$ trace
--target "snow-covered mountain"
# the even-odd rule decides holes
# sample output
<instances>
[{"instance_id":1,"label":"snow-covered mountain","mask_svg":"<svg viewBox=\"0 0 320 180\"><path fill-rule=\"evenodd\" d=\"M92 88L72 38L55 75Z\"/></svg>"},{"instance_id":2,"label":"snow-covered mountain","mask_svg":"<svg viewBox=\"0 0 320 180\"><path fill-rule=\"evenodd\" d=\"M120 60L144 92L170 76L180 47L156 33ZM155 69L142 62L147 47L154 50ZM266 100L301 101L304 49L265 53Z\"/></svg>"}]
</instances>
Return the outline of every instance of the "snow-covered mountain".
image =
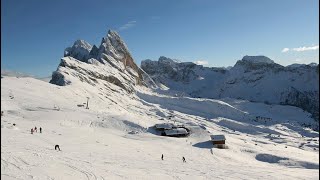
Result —
<instances>
[{"instance_id":1,"label":"snow-covered mountain","mask_svg":"<svg viewBox=\"0 0 320 180\"><path fill-rule=\"evenodd\" d=\"M316 63L302 64L295 63L287 66L285 67L290 67L295 68L303 66L310 66L315 67L319 65Z\"/></svg>"},{"instance_id":2,"label":"snow-covered mountain","mask_svg":"<svg viewBox=\"0 0 320 180\"><path fill-rule=\"evenodd\" d=\"M135 64L126 46L117 33L110 30L103 39L99 48L82 40L76 41L72 47L67 48L57 70L53 74L50 83L29 77L17 77L1 76L1 179L83 179L90 180L121 179L208 179L319 179L319 132L312 130L319 125L311 118L311 114L297 107L262 103L230 98L215 99L184 97L188 95L196 96L221 97L230 94L234 84L243 88L250 86L253 93L260 89L250 83L260 81L259 76L272 76L263 81L273 85L268 79L279 78L276 83L282 82L278 72L297 79L297 75L287 74L281 71L282 67L262 56L257 63L248 57L229 70L222 68L209 68L162 57L156 62L149 60L142 63L153 76L160 88L154 82L147 73ZM189 136L181 138L161 136L152 128L155 124L167 122L185 126L191 132ZM210 135L222 135L226 136L226 149L215 148L210 140ZM29 133L34 126L42 128L42 132ZM305 71L298 69L303 78L310 69L306 66ZM300 95L301 87L295 87L298 94L291 94L292 98ZM54 146L59 145L62 151L55 151ZM303 90L312 89L312 85L306 85ZM225 92L214 86L221 87L223 83ZM256 85L271 90L268 86ZM294 67L287 70L297 72ZM306 83L313 78L312 73ZM184 156L187 162L181 161ZM261 120L257 116L266 118ZM258 77L257 81L251 79ZM246 92L241 92L243 97ZM164 155L163 161L160 156Z\"/></svg>"},{"instance_id":3,"label":"snow-covered mountain","mask_svg":"<svg viewBox=\"0 0 320 180\"><path fill-rule=\"evenodd\" d=\"M189 62L183 62L179 63L165 57L161 56L158 61L147 60L141 61L141 68L151 76L158 85L160 87L164 86L173 90L186 93L193 97L216 98L222 98L227 97L240 99L244 99L256 102L262 102L270 104L277 104L294 105L312 113L315 119L319 119L319 66L310 65L296 66L289 66L285 67L276 63L267 57L263 56L245 56L240 60L229 70L222 68L206 67Z\"/></svg>"},{"instance_id":4,"label":"snow-covered mountain","mask_svg":"<svg viewBox=\"0 0 320 180\"><path fill-rule=\"evenodd\" d=\"M249 56L247 55L242 58L243 61L247 61L251 63L263 63L270 64L274 64L275 62L269 58L265 56Z\"/></svg>"},{"instance_id":5,"label":"snow-covered mountain","mask_svg":"<svg viewBox=\"0 0 320 180\"><path fill-rule=\"evenodd\" d=\"M66 48L64 55L56 71L53 72L50 83L62 86L81 81L89 84L95 86L99 84L109 88L111 83L121 88L130 93L134 91L136 85L140 85L150 87L156 87L152 80L143 70L136 65L126 45L115 31L109 30L106 37L102 38L102 41L98 49L94 44L93 46L83 40L77 40L72 47Z\"/></svg>"}]
</instances>

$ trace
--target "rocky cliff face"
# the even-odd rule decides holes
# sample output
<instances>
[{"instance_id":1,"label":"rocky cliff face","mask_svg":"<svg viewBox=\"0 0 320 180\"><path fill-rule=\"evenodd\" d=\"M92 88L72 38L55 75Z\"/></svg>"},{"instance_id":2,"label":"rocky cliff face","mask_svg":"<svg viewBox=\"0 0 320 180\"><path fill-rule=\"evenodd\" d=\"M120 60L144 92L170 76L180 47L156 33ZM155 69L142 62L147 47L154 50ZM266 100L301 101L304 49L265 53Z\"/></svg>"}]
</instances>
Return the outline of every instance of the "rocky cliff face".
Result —
<instances>
[{"instance_id":1,"label":"rocky cliff face","mask_svg":"<svg viewBox=\"0 0 320 180\"><path fill-rule=\"evenodd\" d=\"M155 81L159 85L164 85L172 90L184 92L194 97L217 98L231 97L232 98L246 99L252 101L276 104L283 104L297 106L311 113L315 119L319 119L319 79L318 66L311 65L291 66L285 67L278 64L264 56L245 56L234 65L230 70L222 68L213 68L205 67L191 63L181 63L161 56L158 61L144 60L141 64L141 68L145 70Z\"/></svg>"},{"instance_id":2,"label":"rocky cliff face","mask_svg":"<svg viewBox=\"0 0 320 180\"><path fill-rule=\"evenodd\" d=\"M156 87L154 83L144 71L136 65L126 45L115 31L108 30L107 36L103 38L99 47L90 44L83 40L77 40L72 46L65 49L64 55L56 71L52 75L50 83L62 86L69 85L78 81L89 84L94 86L100 83L110 83L119 87L130 93L134 91L136 85L141 85L151 87Z\"/></svg>"},{"instance_id":3,"label":"rocky cliff face","mask_svg":"<svg viewBox=\"0 0 320 180\"><path fill-rule=\"evenodd\" d=\"M83 40L79 40L75 41L72 47L69 47L65 49L64 53L64 57L70 56L81 61L86 62L89 58L89 54L92 48L92 46L87 42Z\"/></svg>"}]
</instances>

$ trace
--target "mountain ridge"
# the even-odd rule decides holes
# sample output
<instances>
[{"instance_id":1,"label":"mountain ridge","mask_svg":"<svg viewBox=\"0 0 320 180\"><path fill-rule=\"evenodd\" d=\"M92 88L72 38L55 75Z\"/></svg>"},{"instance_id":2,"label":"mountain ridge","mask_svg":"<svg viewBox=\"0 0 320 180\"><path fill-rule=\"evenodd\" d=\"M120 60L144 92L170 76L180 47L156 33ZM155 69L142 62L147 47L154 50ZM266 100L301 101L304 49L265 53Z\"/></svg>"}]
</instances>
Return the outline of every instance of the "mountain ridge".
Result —
<instances>
[{"instance_id":1,"label":"mountain ridge","mask_svg":"<svg viewBox=\"0 0 320 180\"><path fill-rule=\"evenodd\" d=\"M68 47L64 52L64 56L61 61L56 71L53 72L50 83L62 86L69 85L78 81L85 82L94 86L98 83L105 84L111 83L124 89L129 93L134 92L135 86L138 85L150 87L154 87L155 85L149 77L141 68L136 65L126 45L118 33L112 30L108 30L107 36L103 37L99 48L93 44L93 46L83 40L76 40L72 47Z\"/></svg>"},{"instance_id":2,"label":"mountain ridge","mask_svg":"<svg viewBox=\"0 0 320 180\"><path fill-rule=\"evenodd\" d=\"M206 67L192 63L184 62L180 63L172 61L168 58L161 57L158 61L153 61L149 59L141 62L141 68L145 70L154 80L159 86L163 85L173 90L183 92L188 94L192 97L217 98L223 98L228 97L232 98L245 99L252 101L276 104L291 105L299 107L311 113L316 120L319 120L319 72L319 66L311 65L305 65L296 67L284 66L276 63L266 56L245 56L240 60L230 69L210 67ZM165 64L163 59L166 59Z\"/></svg>"}]
</instances>

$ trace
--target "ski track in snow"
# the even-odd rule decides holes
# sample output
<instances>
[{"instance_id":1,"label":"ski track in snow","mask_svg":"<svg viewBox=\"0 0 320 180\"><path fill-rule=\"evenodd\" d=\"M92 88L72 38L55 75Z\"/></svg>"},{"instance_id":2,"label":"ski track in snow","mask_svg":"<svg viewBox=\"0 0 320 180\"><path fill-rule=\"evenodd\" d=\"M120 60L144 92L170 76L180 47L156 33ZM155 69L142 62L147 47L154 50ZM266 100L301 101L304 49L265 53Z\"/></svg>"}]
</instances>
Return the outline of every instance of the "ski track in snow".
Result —
<instances>
[{"instance_id":1,"label":"ski track in snow","mask_svg":"<svg viewBox=\"0 0 320 180\"><path fill-rule=\"evenodd\" d=\"M313 121L305 113L290 106L274 106L277 110L267 111L272 105L246 102L242 104L233 99L221 100L211 100L176 97L154 94L144 89L140 89L137 96L133 95L127 96L116 94L109 94L107 99L104 93L89 85L59 87L45 82L30 78L22 78L6 77L1 80L1 107L5 114L1 118L1 179L86 179L91 180L114 179L266 179L319 179L319 133L306 128L302 128L299 123ZM191 131L191 135L185 138L175 138L159 136L150 128L154 123L173 122L186 125ZM227 138L226 142L228 149L215 149L210 142L210 134L224 134ZM272 117L273 121L266 123L254 122L252 118L265 110L264 115ZM35 126L43 128L43 132L30 135L30 129ZM87 96L90 96L89 109L76 106L85 102ZM60 144L61 151L54 151L54 144ZM172 119L165 118L171 114L175 114ZM182 156L186 157L186 163L182 163ZM159 159L164 153L164 160ZM13 100L8 96L14 96Z\"/></svg>"}]
</instances>

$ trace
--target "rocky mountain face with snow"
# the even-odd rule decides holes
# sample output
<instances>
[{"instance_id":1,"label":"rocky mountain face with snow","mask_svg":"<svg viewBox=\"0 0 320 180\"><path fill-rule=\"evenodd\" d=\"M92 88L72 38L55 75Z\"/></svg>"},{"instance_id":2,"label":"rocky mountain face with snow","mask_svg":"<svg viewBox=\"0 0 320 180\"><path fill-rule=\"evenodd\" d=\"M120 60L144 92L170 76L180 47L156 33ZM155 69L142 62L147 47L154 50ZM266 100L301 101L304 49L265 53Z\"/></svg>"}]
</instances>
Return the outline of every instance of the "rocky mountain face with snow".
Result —
<instances>
[{"instance_id":1,"label":"rocky mountain face with snow","mask_svg":"<svg viewBox=\"0 0 320 180\"><path fill-rule=\"evenodd\" d=\"M263 102L269 104L276 104L291 105L299 107L311 113L315 119L319 120L319 66L311 65L289 66L285 67L276 63L267 57L263 56L245 56L234 65L230 70L223 68L206 67L188 62L178 62L162 56L158 61L147 60L141 61L141 68L150 75L157 84L161 87L167 87L173 90L186 93L193 97L214 98L223 98L227 97L241 99L245 99L256 102Z\"/></svg>"},{"instance_id":2,"label":"rocky mountain face with snow","mask_svg":"<svg viewBox=\"0 0 320 180\"><path fill-rule=\"evenodd\" d=\"M183 62L161 56L158 61L146 60L142 61L141 68L135 63L126 45L116 32L109 30L106 36L102 38L100 46L92 45L83 40L76 40L72 47L65 48L63 57L56 71L53 72L50 83L62 86L68 85L74 83L86 83L93 86L99 85L97 88L107 87L113 89L125 90L128 94L134 92L137 86L144 86L154 88L159 87L172 90L169 92L181 92L177 94L189 95L193 97L214 98L222 98L227 97L274 104L294 105L312 113L314 118L319 119L319 67L314 64L306 65L294 65L285 67L264 56L245 56L229 69L224 68L206 67L189 62Z\"/></svg>"},{"instance_id":3,"label":"rocky mountain face with snow","mask_svg":"<svg viewBox=\"0 0 320 180\"><path fill-rule=\"evenodd\" d=\"M56 71L53 72L50 83L62 86L68 85L79 81L87 83L93 86L100 84L107 86L111 84L115 85L130 93L134 91L136 85L140 85L150 87L156 87L152 80L143 70L136 65L126 45L116 31L109 30L105 38L104 36L99 47L92 45L83 40L76 40L72 47L65 48L64 57L63 57Z\"/></svg>"}]
</instances>

